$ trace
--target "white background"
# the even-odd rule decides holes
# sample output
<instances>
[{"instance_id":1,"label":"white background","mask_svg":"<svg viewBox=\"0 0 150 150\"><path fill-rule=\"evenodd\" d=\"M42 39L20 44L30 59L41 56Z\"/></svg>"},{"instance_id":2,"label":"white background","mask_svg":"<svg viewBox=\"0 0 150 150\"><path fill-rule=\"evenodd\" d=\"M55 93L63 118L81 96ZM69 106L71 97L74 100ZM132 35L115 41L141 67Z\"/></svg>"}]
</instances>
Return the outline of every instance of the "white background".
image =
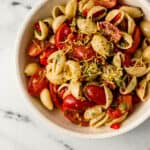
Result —
<instances>
[{"instance_id":1,"label":"white background","mask_svg":"<svg viewBox=\"0 0 150 150\"><path fill-rule=\"evenodd\" d=\"M48 150L101 150L150 150L150 120L148 120L140 126L132 131L126 134L116 137L112 139L98 140L84 140L67 137L62 136L57 133L49 133L43 129L40 128L39 123L35 123L35 121L32 115L22 100L21 93L18 93L16 86L15 78L14 65L14 43L16 36L17 31L29 11L30 7L33 7L39 1L35 0L16 0L15 2L11 0L0 0L0 150ZM12 7L12 3L16 5Z\"/></svg>"}]
</instances>

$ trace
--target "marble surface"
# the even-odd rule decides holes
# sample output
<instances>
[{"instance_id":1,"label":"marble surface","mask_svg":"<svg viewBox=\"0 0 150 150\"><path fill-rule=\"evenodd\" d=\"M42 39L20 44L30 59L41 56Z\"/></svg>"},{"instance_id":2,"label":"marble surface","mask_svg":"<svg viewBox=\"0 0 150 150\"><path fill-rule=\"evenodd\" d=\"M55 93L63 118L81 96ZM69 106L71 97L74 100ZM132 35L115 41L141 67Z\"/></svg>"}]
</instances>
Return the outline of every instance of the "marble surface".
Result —
<instances>
[{"instance_id":1,"label":"marble surface","mask_svg":"<svg viewBox=\"0 0 150 150\"><path fill-rule=\"evenodd\" d=\"M25 17L36 3L38 3L38 0L14 0L16 1L8 0L0 0L0 62L0 122L0 149L3 150L50 150L48 149L57 150L84 150L82 149L91 150L100 150L98 149L107 150L150 150L150 119L137 128L130 132L126 134L116 137L108 139L100 140L87 140L72 138L68 136L63 136L53 132L49 133L38 125L41 123L38 124L33 117L28 108L23 102L21 98L21 94L17 90L15 79L14 64L13 57L14 59L14 43L16 35L18 29Z\"/></svg>"}]
</instances>

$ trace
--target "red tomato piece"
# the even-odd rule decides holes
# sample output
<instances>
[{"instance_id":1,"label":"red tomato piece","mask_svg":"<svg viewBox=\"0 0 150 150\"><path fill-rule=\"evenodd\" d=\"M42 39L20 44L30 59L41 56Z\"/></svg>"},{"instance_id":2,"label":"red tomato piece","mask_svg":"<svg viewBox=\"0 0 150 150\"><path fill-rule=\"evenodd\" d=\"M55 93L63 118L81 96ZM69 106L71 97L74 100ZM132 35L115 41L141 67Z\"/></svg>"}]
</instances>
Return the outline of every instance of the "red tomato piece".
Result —
<instances>
[{"instance_id":1,"label":"red tomato piece","mask_svg":"<svg viewBox=\"0 0 150 150\"><path fill-rule=\"evenodd\" d=\"M106 103L106 98L104 90L105 89L96 85L86 85L84 89L85 95L85 97L91 101L92 101L99 105L105 105Z\"/></svg>"},{"instance_id":2,"label":"red tomato piece","mask_svg":"<svg viewBox=\"0 0 150 150\"><path fill-rule=\"evenodd\" d=\"M126 110L124 111L132 112L133 110L133 99L131 94L127 94L125 95L121 95L119 96L120 104L122 103L126 105Z\"/></svg>"},{"instance_id":3,"label":"red tomato piece","mask_svg":"<svg viewBox=\"0 0 150 150\"><path fill-rule=\"evenodd\" d=\"M72 110L65 110L64 112L64 116L68 119L73 123L76 124L80 124L82 126L88 126L89 124L89 122L84 119L83 114L77 111L72 111L74 110L70 111Z\"/></svg>"},{"instance_id":4,"label":"red tomato piece","mask_svg":"<svg viewBox=\"0 0 150 150\"><path fill-rule=\"evenodd\" d=\"M141 41L141 32L140 27L136 26L133 36L133 43L132 47L127 50L126 53L133 54L135 53Z\"/></svg>"},{"instance_id":5,"label":"red tomato piece","mask_svg":"<svg viewBox=\"0 0 150 150\"><path fill-rule=\"evenodd\" d=\"M30 78L28 82L28 91L30 94L30 95L34 96L38 96L42 90L46 87L47 87L48 83L48 81L45 75L45 71L44 69L40 69L31 77Z\"/></svg>"},{"instance_id":6,"label":"red tomato piece","mask_svg":"<svg viewBox=\"0 0 150 150\"><path fill-rule=\"evenodd\" d=\"M86 101L81 101L80 99L76 99L73 95L69 94L71 95L68 95L64 98L63 103L63 110L74 110L83 111L88 108L94 105L92 104L94 103L84 100Z\"/></svg>"},{"instance_id":7,"label":"red tomato piece","mask_svg":"<svg viewBox=\"0 0 150 150\"><path fill-rule=\"evenodd\" d=\"M114 109L110 108L109 107L108 112L109 117L113 119L121 117L122 114L120 110L118 109Z\"/></svg>"},{"instance_id":8,"label":"red tomato piece","mask_svg":"<svg viewBox=\"0 0 150 150\"><path fill-rule=\"evenodd\" d=\"M61 42L64 42L67 38L67 37L71 32L71 30L69 26L65 23L61 25L60 25L56 32L55 37L55 43L58 49L59 48L61 49L65 46L64 43Z\"/></svg>"},{"instance_id":9,"label":"red tomato piece","mask_svg":"<svg viewBox=\"0 0 150 150\"><path fill-rule=\"evenodd\" d=\"M40 33L41 31L39 23L38 22L34 24L36 25L34 26L36 31Z\"/></svg>"},{"instance_id":10,"label":"red tomato piece","mask_svg":"<svg viewBox=\"0 0 150 150\"><path fill-rule=\"evenodd\" d=\"M92 60L96 55L96 54L93 50L92 48L87 48L84 46L74 46L73 57L74 58L78 60Z\"/></svg>"},{"instance_id":11,"label":"red tomato piece","mask_svg":"<svg viewBox=\"0 0 150 150\"><path fill-rule=\"evenodd\" d=\"M62 107L62 100L59 98L57 93L58 85L55 85L51 83L49 85L51 97L52 97L52 101L53 101L56 107L61 109Z\"/></svg>"},{"instance_id":12,"label":"red tomato piece","mask_svg":"<svg viewBox=\"0 0 150 150\"><path fill-rule=\"evenodd\" d=\"M133 96L133 105L136 104L137 104L142 101L140 99L135 93Z\"/></svg>"},{"instance_id":13,"label":"red tomato piece","mask_svg":"<svg viewBox=\"0 0 150 150\"><path fill-rule=\"evenodd\" d=\"M27 50L28 51L28 55L34 57L38 56L39 55L40 55L43 50L43 45L45 44L41 41L37 40L33 40L30 44Z\"/></svg>"},{"instance_id":14,"label":"red tomato piece","mask_svg":"<svg viewBox=\"0 0 150 150\"><path fill-rule=\"evenodd\" d=\"M44 49L45 49L40 56L40 63L43 65L47 65L47 60L50 55L57 50L56 46L55 45L51 43L47 43Z\"/></svg>"},{"instance_id":15,"label":"red tomato piece","mask_svg":"<svg viewBox=\"0 0 150 150\"><path fill-rule=\"evenodd\" d=\"M82 11L82 15L86 17L88 13L88 11L89 10L85 9Z\"/></svg>"},{"instance_id":16,"label":"red tomato piece","mask_svg":"<svg viewBox=\"0 0 150 150\"><path fill-rule=\"evenodd\" d=\"M72 122L72 123L76 124L80 124L81 120L81 119L78 112L74 111L66 110L64 112L64 116Z\"/></svg>"},{"instance_id":17,"label":"red tomato piece","mask_svg":"<svg viewBox=\"0 0 150 150\"><path fill-rule=\"evenodd\" d=\"M94 0L95 4L95 5L99 5L103 6L107 8L112 8L116 6L117 2L117 0Z\"/></svg>"},{"instance_id":18,"label":"red tomato piece","mask_svg":"<svg viewBox=\"0 0 150 150\"><path fill-rule=\"evenodd\" d=\"M121 125L119 124L121 123L115 123L110 126L112 129L119 129Z\"/></svg>"},{"instance_id":19,"label":"red tomato piece","mask_svg":"<svg viewBox=\"0 0 150 150\"><path fill-rule=\"evenodd\" d=\"M131 55L130 55L126 53L125 55L124 64L127 68L128 67L133 64L132 60L131 59Z\"/></svg>"},{"instance_id":20,"label":"red tomato piece","mask_svg":"<svg viewBox=\"0 0 150 150\"><path fill-rule=\"evenodd\" d=\"M120 40L122 36L120 30L115 26L113 24L106 21L101 21L103 22L99 22L99 29L103 31L104 37L105 35L107 39L108 37L108 39L114 41L112 42L116 43Z\"/></svg>"}]
</instances>

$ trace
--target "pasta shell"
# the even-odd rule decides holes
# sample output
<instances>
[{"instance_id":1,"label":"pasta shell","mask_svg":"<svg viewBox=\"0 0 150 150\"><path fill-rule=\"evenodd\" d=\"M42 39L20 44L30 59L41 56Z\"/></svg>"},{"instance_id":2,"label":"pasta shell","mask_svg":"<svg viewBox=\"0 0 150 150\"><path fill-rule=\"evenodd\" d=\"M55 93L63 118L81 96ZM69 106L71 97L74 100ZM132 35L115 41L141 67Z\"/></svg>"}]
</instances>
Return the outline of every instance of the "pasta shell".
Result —
<instances>
[{"instance_id":1,"label":"pasta shell","mask_svg":"<svg viewBox=\"0 0 150 150\"><path fill-rule=\"evenodd\" d=\"M65 14L67 17L67 18L71 19L71 18L75 17L77 10L77 0L69 0L66 6L65 10Z\"/></svg>"},{"instance_id":2,"label":"pasta shell","mask_svg":"<svg viewBox=\"0 0 150 150\"><path fill-rule=\"evenodd\" d=\"M136 92L138 96L141 100L141 101L145 102L146 101L150 98L150 79L149 76L148 78L149 74L145 77L147 78L145 78L139 82L139 84L137 88L136 87Z\"/></svg>"},{"instance_id":3,"label":"pasta shell","mask_svg":"<svg viewBox=\"0 0 150 150\"><path fill-rule=\"evenodd\" d=\"M66 82L65 77L63 73L57 75L52 72L46 72L46 76L49 81L54 84L59 85L60 85ZM51 65L47 65L46 69L47 67L47 71L48 70L50 66Z\"/></svg>"},{"instance_id":4,"label":"pasta shell","mask_svg":"<svg viewBox=\"0 0 150 150\"><path fill-rule=\"evenodd\" d=\"M149 70L149 68L147 68L146 64L143 62L141 58L137 58L139 59L136 59L134 65L133 66L125 67L124 68L127 73L132 76L140 77L146 74Z\"/></svg>"},{"instance_id":5,"label":"pasta shell","mask_svg":"<svg viewBox=\"0 0 150 150\"><path fill-rule=\"evenodd\" d=\"M57 17L65 14L65 6L63 5L57 5L59 6L55 6L52 11L52 16L54 19L57 18Z\"/></svg>"},{"instance_id":6,"label":"pasta shell","mask_svg":"<svg viewBox=\"0 0 150 150\"><path fill-rule=\"evenodd\" d=\"M99 105L95 105L97 106L94 106L85 110L84 115L84 119L88 121L98 116L102 113L102 107Z\"/></svg>"},{"instance_id":7,"label":"pasta shell","mask_svg":"<svg viewBox=\"0 0 150 150\"><path fill-rule=\"evenodd\" d=\"M64 52L62 50L58 50L60 51L57 51L51 54L48 58L48 62L51 66L52 72L57 75L58 74L62 73L62 72L64 68L64 66L66 62L66 58Z\"/></svg>"},{"instance_id":8,"label":"pasta shell","mask_svg":"<svg viewBox=\"0 0 150 150\"><path fill-rule=\"evenodd\" d=\"M49 42L55 44L55 37L56 36L52 35L49 40Z\"/></svg>"},{"instance_id":9,"label":"pasta shell","mask_svg":"<svg viewBox=\"0 0 150 150\"><path fill-rule=\"evenodd\" d=\"M127 86L126 83L124 86L120 88L120 93L126 95L124 94L129 94L130 93L136 88L137 82L137 78L134 76L133 76Z\"/></svg>"},{"instance_id":10,"label":"pasta shell","mask_svg":"<svg viewBox=\"0 0 150 150\"><path fill-rule=\"evenodd\" d=\"M69 89L71 93L75 98L80 99L82 95L81 90L81 86L82 86L81 82L77 81L71 80L69 87Z\"/></svg>"},{"instance_id":11,"label":"pasta shell","mask_svg":"<svg viewBox=\"0 0 150 150\"><path fill-rule=\"evenodd\" d=\"M113 96L111 90L106 86L104 86L104 88L106 99L106 104L102 106L104 109L107 109L111 104L113 100Z\"/></svg>"},{"instance_id":12,"label":"pasta shell","mask_svg":"<svg viewBox=\"0 0 150 150\"><path fill-rule=\"evenodd\" d=\"M104 118L96 123L93 127L97 128L101 126L106 123L106 122L109 118L109 115L107 113Z\"/></svg>"},{"instance_id":13,"label":"pasta shell","mask_svg":"<svg viewBox=\"0 0 150 150\"><path fill-rule=\"evenodd\" d=\"M145 61L150 62L150 46L149 46L147 47L143 50L143 52L142 57Z\"/></svg>"},{"instance_id":14,"label":"pasta shell","mask_svg":"<svg viewBox=\"0 0 150 150\"><path fill-rule=\"evenodd\" d=\"M49 90L46 88L42 90L40 94L40 99L43 105L49 110L53 110L54 107L53 104L50 94Z\"/></svg>"},{"instance_id":15,"label":"pasta shell","mask_svg":"<svg viewBox=\"0 0 150 150\"><path fill-rule=\"evenodd\" d=\"M35 74L35 72L41 67L36 63L31 63L27 64L24 70L25 75L27 76L31 76Z\"/></svg>"},{"instance_id":16,"label":"pasta shell","mask_svg":"<svg viewBox=\"0 0 150 150\"><path fill-rule=\"evenodd\" d=\"M129 34L125 32L121 32L122 34L122 38L116 45L117 47L122 49L125 50L130 48L131 46L132 48L133 41L132 36Z\"/></svg>"},{"instance_id":17,"label":"pasta shell","mask_svg":"<svg viewBox=\"0 0 150 150\"><path fill-rule=\"evenodd\" d=\"M103 67L102 71L102 75L101 76L102 80L108 82L112 82L120 80L121 76L122 78L123 73L122 68L119 68L113 65L108 65L105 67Z\"/></svg>"},{"instance_id":18,"label":"pasta shell","mask_svg":"<svg viewBox=\"0 0 150 150\"><path fill-rule=\"evenodd\" d=\"M119 8L121 9L119 10L121 10L127 13L133 18L141 18L144 14L142 10L140 9L142 8L137 7L127 6L123 6Z\"/></svg>"},{"instance_id":19,"label":"pasta shell","mask_svg":"<svg viewBox=\"0 0 150 150\"><path fill-rule=\"evenodd\" d=\"M63 95L63 98L70 94L71 94L69 87L69 84L67 83L63 83L65 84L60 85L57 91L60 92L65 86L67 89Z\"/></svg>"},{"instance_id":20,"label":"pasta shell","mask_svg":"<svg viewBox=\"0 0 150 150\"><path fill-rule=\"evenodd\" d=\"M109 121L104 125L109 126L110 126L116 123L120 123L124 121L127 117L128 116L128 112L125 113L120 117Z\"/></svg>"},{"instance_id":21,"label":"pasta shell","mask_svg":"<svg viewBox=\"0 0 150 150\"><path fill-rule=\"evenodd\" d=\"M122 62L124 59L124 54L120 52L116 52L118 53L114 55L113 60L113 65L119 68L121 68L122 64Z\"/></svg>"},{"instance_id":22,"label":"pasta shell","mask_svg":"<svg viewBox=\"0 0 150 150\"><path fill-rule=\"evenodd\" d=\"M57 17L56 17L53 22L52 25L53 32L55 33L59 26L64 23L67 19L66 16L62 15Z\"/></svg>"},{"instance_id":23,"label":"pasta shell","mask_svg":"<svg viewBox=\"0 0 150 150\"><path fill-rule=\"evenodd\" d=\"M107 15L105 19L105 20L110 22L111 23L115 25L119 25L122 21L124 19L125 13L122 11L118 9L114 9L110 11ZM116 18L117 16L117 20Z\"/></svg>"},{"instance_id":24,"label":"pasta shell","mask_svg":"<svg viewBox=\"0 0 150 150\"><path fill-rule=\"evenodd\" d=\"M65 70L64 68L65 76L66 80L76 80L80 78L81 76L81 70L80 66L78 62L72 60L68 60L65 65Z\"/></svg>"},{"instance_id":25,"label":"pasta shell","mask_svg":"<svg viewBox=\"0 0 150 150\"><path fill-rule=\"evenodd\" d=\"M91 19L95 21L99 20L105 16L107 12L107 9L104 7L99 6L95 6L93 7L88 11L87 18Z\"/></svg>"},{"instance_id":26,"label":"pasta shell","mask_svg":"<svg viewBox=\"0 0 150 150\"><path fill-rule=\"evenodd\" d=\"M94 4L93 0L88 0L84 5L82 8L82 10L87 10L91 9L94 5Z\"/></svg>"},{"instance_id":27,"label":"pasta shell","mask_svg":"<svg viewBox=\"0 0 150 150\"><path fill-rule=\"evenodd\" d=\"M53 19L51 17L43 19L43 22L48 24L50 28L51 26L52 28Z\"/></svg>"},{"instance_id":28,"label":"pasta shell","mask_svg":"<svg viewBox=\"0 0 150 150\"><path fill-rule=\"evenodd\" d=\"M77 25L81 33L90 35L96 33L97 32L97 28L96 24L89 19L85 19L79 18L77 20Z\"/></svg>"},{"instance_id":29,"label":"pasta shell","mask_svg":"<svg viewBox=\"0 0 150 150\"><path fill-rule=\"evenodd\" d=\"M135 27L136 26L135 22L132 17L130 17L126 12L125 17L127 19L128 25L128 34L132 35L134 33Z\"/></svg>"},{"instance_id":30,"label":"pasta shell","mask_svg":"<svg viewBox=\"0 0 150 150\"><path fill-rule=\"evenodd\" d=\"M37 22L39 23L40 28L41 32L40 33L36 31L38 30L34 30L34 35L36 39L41 40L45 40L47 38L49 29L48 30L48 26L42 21Z\"/></svg>"},{"instance_id":31,"label":"pasta shell","mask_svg":"<svg viewBox=\"0 0 150 150\"><path fill-rule=\"evenodd\" d=\"M107 39L103 36L99 34L97 34L93 36L91 43L93 50L100 55L104 57L106 57L110 55L110 51L111 49L110 44Z\"/></svg>"},{"instance_id":32,"label":"pasta shell","mask_svg":"<svg viewBox=\"0 0 150 150\"><path fill-rule=\"evenodd\" d=\"M150 21L147 21L145 20L141 22L140 25L142 32L143 33L145 37L150 38Z\"/></svg>"},{"instance_id":33,"label":"pasta shell","mask_svg":"<svg viewBox=\"0 0 150 150\"><path fill-rule=\"evenodd\" d=\"M145 38L142 43L142 49L144 49L149 46L150 46L150 38Z\"/></svg>"},{"instance_id":34,"label":"pasta shell","mask_svg":"<svg viewBox=\"0 0 150 150\"><path fill-rule=\"evenodd\" d=\"M102 121L106 114L107 113L103 112L101 114L94 118L90 120L89 124L91 125L89 126L95 126L96 124L97 123Z\"/></svg>"}]
</instances>

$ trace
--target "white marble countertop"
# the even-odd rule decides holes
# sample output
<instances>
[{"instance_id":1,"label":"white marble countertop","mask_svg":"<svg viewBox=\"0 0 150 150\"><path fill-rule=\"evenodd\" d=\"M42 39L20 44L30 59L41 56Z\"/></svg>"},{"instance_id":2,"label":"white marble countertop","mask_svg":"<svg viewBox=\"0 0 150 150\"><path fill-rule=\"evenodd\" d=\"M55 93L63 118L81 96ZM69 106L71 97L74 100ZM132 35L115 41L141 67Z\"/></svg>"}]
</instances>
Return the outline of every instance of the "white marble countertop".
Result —
<instances>
[{"instance_id":1,"label":"white marble countertop","mask_svg":"<svg viewBox=\"0 0 150 150\"><path fill-rule=\"evenodd\" d=\"M150 119L137 128L132 131L128 133L111 139L99 140L86 140L76 139L68 137L63 137L54 133L49 133L39 127L39 125L35 122L33 117L26 105L22 101L20 93L18 93L15 81L15 76L13 60L14 51L13 47L16 36L17 31L23 20L35 3L39 2L36 0L0 0L0 69L0 130L0 149L3 150L50 150L50 149L55 150L92 150L90 149L97 150L133 150L150 150Z\"/></svg>"}]
</instances>

